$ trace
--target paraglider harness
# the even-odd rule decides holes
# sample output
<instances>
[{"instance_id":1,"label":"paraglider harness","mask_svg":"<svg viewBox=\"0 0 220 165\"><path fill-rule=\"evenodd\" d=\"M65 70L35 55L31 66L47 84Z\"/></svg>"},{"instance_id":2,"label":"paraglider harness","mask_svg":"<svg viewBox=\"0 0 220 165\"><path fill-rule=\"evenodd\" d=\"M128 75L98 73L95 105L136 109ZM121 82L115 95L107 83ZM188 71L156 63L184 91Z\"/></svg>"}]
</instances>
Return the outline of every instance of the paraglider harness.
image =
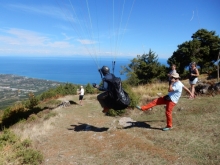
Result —
<instances>
[{"instance_id":1,"label":"paraglider harness","mask_svg":"<svg viewBox=\"0 0 220 165\"><path fill-rule=\"evenodd\" d=\"M122 89L122 84L121 79L120 77L116 77L114 74L110 74L112 75L112 78L110 79L103 78L100 68L99 70L100 74L104 84L104 81L108 83L108 93L111 100L113 100L112 108L115 110L121 110L128 107L130 103L130 99L128 93L124 91L123 87Z\"/></svg>"}]
</instances>

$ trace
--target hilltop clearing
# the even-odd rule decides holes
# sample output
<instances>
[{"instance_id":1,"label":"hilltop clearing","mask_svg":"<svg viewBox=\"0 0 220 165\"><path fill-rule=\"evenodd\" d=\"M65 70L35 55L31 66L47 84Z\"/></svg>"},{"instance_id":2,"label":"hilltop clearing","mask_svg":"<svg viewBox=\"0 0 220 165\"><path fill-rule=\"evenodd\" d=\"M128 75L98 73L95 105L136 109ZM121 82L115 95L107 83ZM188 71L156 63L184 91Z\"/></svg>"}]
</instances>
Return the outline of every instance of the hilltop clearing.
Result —
<instances>
[{"instance_id":1,"label":"hilltop clearing","mask_svg":"<svg viewBox=\"0 0 220 165\"><path fill-rule=\"evenodd\" d=\"M214 97L198 97L192 101L187 98L181 98L180 101L174 109L173 114L173 120L174 128L170 131L165 132L160 129L166 125L165 110L163 106L159 106L150 111L142 112L136 109L127 111L123 116L117 117L110 117L103 114L100 106L96 99L96 95L86 95L82 106L77 105L78 96L71 96L61 98L62 101L71 101L70 106L64 107L60 107L50 110L58 114L56 116L41 122L34 121L24 125L21 122L13 126L13 130L23 138L29 137L33 142L36 149L40 150L44 156L43 165L78 165L82 164L91 165L127 165L136 164L140 165L171 164L218 164L220 160L220 133L219 126L220 120L219 95Z\"/></svg>"}]
</instances>

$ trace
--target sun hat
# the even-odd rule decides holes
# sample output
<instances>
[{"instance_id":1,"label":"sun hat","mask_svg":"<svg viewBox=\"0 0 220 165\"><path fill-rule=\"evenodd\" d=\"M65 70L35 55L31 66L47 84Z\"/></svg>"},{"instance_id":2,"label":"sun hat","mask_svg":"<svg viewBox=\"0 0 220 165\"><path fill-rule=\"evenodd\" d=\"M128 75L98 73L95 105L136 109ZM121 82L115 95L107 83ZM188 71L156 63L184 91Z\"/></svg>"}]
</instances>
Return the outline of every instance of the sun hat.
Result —
<instances>
[{"instance_id":1,"label":"sun hat","mask_svg":"<svg viewBox=\"0 0 220 165\"><path fill-rule=\"evenodd\" d=\"M180 78L179 74L177 73L173 73L171 76L175 78Z\"/></svg>"}]
</instances>

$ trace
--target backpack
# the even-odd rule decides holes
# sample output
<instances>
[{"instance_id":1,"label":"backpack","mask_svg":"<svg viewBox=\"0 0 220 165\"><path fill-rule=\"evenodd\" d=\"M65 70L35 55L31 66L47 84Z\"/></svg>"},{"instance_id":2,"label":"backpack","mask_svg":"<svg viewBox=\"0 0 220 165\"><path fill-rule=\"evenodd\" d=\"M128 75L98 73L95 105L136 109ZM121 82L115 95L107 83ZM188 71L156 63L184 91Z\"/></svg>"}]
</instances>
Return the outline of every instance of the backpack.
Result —
<instances>
[{"instance_id":1,"label":"backpack","mask_svg":"<svg viewBox=\"0 0 220 165\"><path fill-rule=\"evenodd\" d=\"M114 105L112 105L114 110L120 110L126 108L127 108L130 103L130 99L128 93L123 90L122 85L121 78L117 77L113 74L112 75L112 79L108 79L104 78L103 80L107 82L109 86L109 95L112 100L114 100Z\"/></svg>"}]
</instances>

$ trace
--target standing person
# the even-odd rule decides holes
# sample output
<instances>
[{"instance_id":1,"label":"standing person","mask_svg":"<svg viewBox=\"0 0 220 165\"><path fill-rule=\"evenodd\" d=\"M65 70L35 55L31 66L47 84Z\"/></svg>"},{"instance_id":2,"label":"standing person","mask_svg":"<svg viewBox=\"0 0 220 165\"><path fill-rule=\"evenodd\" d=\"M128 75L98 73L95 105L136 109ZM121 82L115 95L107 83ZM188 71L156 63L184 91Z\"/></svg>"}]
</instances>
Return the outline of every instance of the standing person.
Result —
<instances>
[{"instance_id":1,"label":"standing person","mask_svg":"<svg viewBox=\"0 0 220 165\"><path fill-rule=\"evenodd\" d=\"M198 81L199 72L197 68L196 67L196 63L194 62L192 62L189 69L190 74L189 77L189 83L191 87L190 86L191 92L192 93L194 97L189 97L192 98L190 99L195 98L195 86Z\"/></svg>"},{"instance_id":2,"label":"standing person","mask_svg":"<svg viewBox=\"0 0 220 165\"><path fill-rule=\"evenodd\" d=\"M172 127L172 111L175 105L176 105L180 98L182 93L182 89L184 89L192 96L193 96L189 89L185 87L179 79L180 79L179 74L177 73L173 73L171 77L171 84L169 85L168 92L169 92L168 95L158 98L147 104L140 107L141 106L136 106L136 108L141 109L139 110L145 111L157 105L161 105L165 104L166 106L166 115L167 123L166 127L161 130L166 131L167 131L171 129Z\"/></svg>"},{"instance_id":3,"label":"standing person","mask_svg":"<svg viewBox=\"0 0 220 165\"><path fill-rule=\"evenodd\" d=\"M109 97L109 92L111 89L111 87L109 83L104 80L107 79L112 79L113 77L111 73L110 74L110 69L106 66L104 66L101 68L101 72L103 75L104 76L102 80L103 80L102 86L96 85L98 84L93 83L93 87L97 88L101 91L105 91L104 92L98 95L97 98L97 99L102 107L103 107L103 111L101 112L106 113L109 111L109 110L111 106L111 101Z\"/></svg>"},{"instance_id":4,"label":"standing person","mask_svg":"<svg viewBox=\"0 0 220 165\"><path fill-rule=\"evenodd\" d=\"M172 63L171 70L167 75L169 79L169 86L171 83L171 75L175 73L177 73L176 70L176 66L177 65L173 64Z\"/></svg>"},{"instance_id":5,"label":"standing person","mask_svg":"<svg viewBox=\"0 0 220 165\"><path fill-rule=\"evenodd\" d=\"M79 102L82 107L82 102L84 95L84 90L83 86L80 87L79 98Z\"/></svg>"}]
</instances>

